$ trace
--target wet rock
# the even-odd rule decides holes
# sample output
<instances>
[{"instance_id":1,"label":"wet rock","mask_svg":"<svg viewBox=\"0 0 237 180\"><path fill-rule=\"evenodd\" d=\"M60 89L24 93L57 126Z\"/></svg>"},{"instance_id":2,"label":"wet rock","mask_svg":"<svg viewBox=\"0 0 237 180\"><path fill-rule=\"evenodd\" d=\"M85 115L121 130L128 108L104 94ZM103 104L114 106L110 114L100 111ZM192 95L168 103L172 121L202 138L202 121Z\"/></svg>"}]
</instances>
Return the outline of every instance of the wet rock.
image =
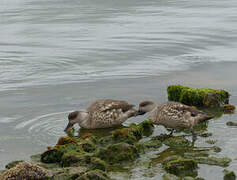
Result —
<instances>
[{"instance_id":1,"label":"wet rock","mask_svg":"<svg viewBox=\"0 0 237 180\"><path fill-rule=\"evenodd\" d=\"M89 167L91 170L100 169L98 170L106 171L108 167L108 166L105 161L102 160L98 158L94 157L92 157L89 164L90 164Z\"/></svg>"},{"instance_id":2,"label":"wet rock","mask_svg":"<svg viewBox=\"0 0 237 180\"><path fill-rule=\"evenodd\" d=\"M78 167L63 168L56 170L54 170L54 174L52 178L50 179L55 180L69 180L67 179L71 180L75 179L81 176L89 170L85 167L78 166Z\"/></svg>"},{"instance_id":3,"label":"wet rock","mask_svg":"<svg viewBox=\"0 0 237 180\"><path fill-rule=\"evenodd\" d=\"M235 122L230 121L225 124L228 126L237 126L237 123Z\"/></svg>"},{"instance_id":4,"label":"wet rock","mask_svg":"<svg viewBox=\"0 0 237 180\"><path fill-rule=\"evenodd\" d=\"M93 170L89 171L85 173L81 176L76 179L77 180L111 180L111 179L107 174L100 170Z\"/></svg>"},{"instance_id":5,"label":"wet rock","mask_svg":"<svg viewBox=\"0 0 237 180\"><path fill-rule=\"evenodd\" d=\"M172 174L167 173L162 176L162 180L181 180L181 178L176 176Z\"/></svg>"},{"instance_id":6,"label":"wet rock","mask_svg":"<svg viewBox=\"0 0 237 180\"><path fill-rule=\"evenodd\" d=\"M228 166L231 161L231 159L227 157L219 158L215 157L211 156L213 157L194 157L195 161L201 164L215 165L218 166L224 167Z\"/></svg>"},{"instance_id":7,"label":"wet rock","mask_svg":"<svg viewBox=\"0 0 237 180\"><path fill-rule=\"evenodd\" d=\"M172 85L167 88L168 98L171 101L175 101L183 103L191 106L204 107L218 107L222 104L228 104L230 95L227 91L219 89L202 88L200 89L182 86L183 85Z\"/></svg>"},{"instance_id":8,"label":"wet rock","mask_svg":"<svg viewBox=\"0 0 237 180\"><path fill-rule=\"evenodd\" d=\"M21 160L16 160L18 161L13 161L9 163L4 167L7 169L9 169L14 167L18 164L25 161Z\"/></svg>"},{"instance_id":9,"label":"wet rock","mask_svg":"<svg viewBox=\"0 0 237 180\"><path fill-rule=\"evenodd\" d=\"M233 105L227 104L222 105L221 107L223 111L228 113L229 111L230 113L235 111L236 107Z\"/></svg>"},{"instance_id":10,"label":"wet rock","mask_svg":"<svg viewBox=\"0 0 237 180\"><path fill-rule=\"evenodd\" d=\"M76 139L72 137L66 136L62 136L64 137L60 137L56 145L64 145L72 143L76 143Z\"/></svg>"},{"instance_id":11,"label":"wet rock","mask_svg":"<svg viewBox=\"0 0 237 180\"><path fill-rule=\"evenodd\" d=\"M118 163L124 161L128 161L133 160L138 157L139 157L139 151L137 147L133 145L131 145L127 143L116 143L118 144L114 144L108 145L108 146L104 148L100 148L98 152L94 155L97 157L98 157L103 160L111 164Z\"/></svg>"},{"instance_id":12,"label":"wet rock","mask_svg":"<svg viewBox=\"0 0 237 180\"><path fill-rule=\"evenodd\" d=\"M115 141L120 142L125 142L131 144L132 144L138 141L144 136L149 136L153 133L154 127L154 125L149 121L147 120L137 125L133 124L131 124L128 128L118 129L112 132L112 136Z\"/></svg>"},{"instance_id":13,"label":"wet rock","mask_svg":"<svg viewBox=\"0 0 237 180\"><path fill-rule=\"evenodd\" d=\"M211 139L204 141L209 144L214 144L218 141L216 140Z\"/></svg>"},{"instance_id":14,"label":"wet rock","mask_svg":"<svg viewBox=\"0 0 237 180\"><path fill-rule=\"evenodd\" d=\"M164 164L163 166L165 170L169 173L184 177L185 176L192 176L192 177L197 175L197 170L198 166L196 161L192 159L182 158L180 158L176 160L171 160L165 163Z\"/></svg>"},{"instance_id":15,"label":"wet rock","mask_svg":"<svg viewBox=\"0 0 237 180\"><path fill-rule=\"evenodd\" d=\"M91 155L87 153L83 153L77 152L73 151L75 152L70 152L64 153L60 161L61 161L61 165L64 167L75 166L81 165L85 165L89 163L90 163L90 161Z\"/></svg>"},{"instance_id":16,"label":"wet rock","mask_svg":"<svg viewBox=\"0 0 237 180\"><path fill-rule=\"evenodd\" d=\"M62 161L61 160L62 155L63 157L63 152L60 151L56 149L53 149L46 151L42 154L41 155L41 162L48 163L54 163Z\"/></svg>"},{"instance_id":17,"label":"wet rock","mask_svg":"<svg viewBox=\"0 0 237 180\"><path fill-rule=\"evenodd\" d=\"M153 150L157 150L162 146L162 142L160 141L155 139L151 139L151 140L141 143L144 148L146 149Z\"/></svg>"},{"instance_id":18,"label":"wet rock","mask_svg":"<svg viewBox=\"0 0 237 180\"><path fill-rule=\"evenodd\" d=\"M36 164L28 162L21 162L14 167L4 172L1 176L1 180L12 180L19 179L36 180L49 179L52 175L49 171L41 167Z\"/></svg>"},{"instance_id":19,"label":"wet rock","mask_svg":"<svg viewBox=\"0 0 237 180\"><path fill-rule=\"evenodd\" d=\"M226 169L224 171L223 169L224 175L223 179L226 180L236 180L236 176L234 172L232 171L230 171Z\"/></svg>"},{"instance_id":20,"label":"wet rock","mask_svg":"<svg viewBox=\"0 0 237 180\"><path fill-rule=\"evenodd\" d=\"M204 137L208 137L212 136L212 133L208 132L204 132L204 133L199 134L199 136Z\"/></svg>"},{"instance_id":21,"label":"wet rock","mask_svg":"<svg viewBox=\"0 0 237 180\"><path fill-rule=\"evenodd\" d=\"M190 142L188 140L181 136L174 136L167 138L164 142L164 144L170 147L174 148L188 146L190 145Z\"/></svg>"}]
</instances>

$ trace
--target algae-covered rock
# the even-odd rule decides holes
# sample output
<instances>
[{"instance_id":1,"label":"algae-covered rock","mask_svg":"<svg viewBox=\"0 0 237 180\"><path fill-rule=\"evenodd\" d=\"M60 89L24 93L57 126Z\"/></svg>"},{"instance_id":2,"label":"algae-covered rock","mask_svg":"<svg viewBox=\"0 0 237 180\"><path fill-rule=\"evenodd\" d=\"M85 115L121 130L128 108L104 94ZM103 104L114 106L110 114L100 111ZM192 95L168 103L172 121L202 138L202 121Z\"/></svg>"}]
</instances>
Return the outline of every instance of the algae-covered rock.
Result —
<instances>
[{"instance_id":1,"label":"algae-covered rock","mask_svg":"<svg viewBox=\"0 0 237 180\"><path fill-rule=\"evenodd\" d=\"M167 173L162 176L162 180L181 180L181 178L176 176L172 174Z\"/></svg>"},{"instance_id":2,"label":"algae-covered rock","mask_svg":"<svg viewBox=\"0 0 237 180\"><path fill-rule=\"evenodd\" d=\"M231 159L227 157L220 158L216 157L212 157L214 156L210 157L194 157L195 161L201 164L215 165L218 166L224 167L228 166L231 161Z\"/></svg>"},{"instance_id":3,"label":"algae-covered rock","mask_svg":"<svg viewBox=\"0 0 237 180\"><path fill-rule=\"evenodd\" d=\"M76 179L77 180L111 180L111 179L107 174L100 170L93 170L89 171L85 173L81 176Z\"/></svg>"},{"instance_id":4,"label":"algae-covered rock","mask_svg":"<svg viewBox=\"0 0 237 180\"><path fill-rule=\"evenodd\" d=\"M98 158L94 157L93 156L90 160L89 167L91 170L100 169L98 170L106 171L108 167L108 166L105 161L102 160Z\"/></svg>"},{"instance_id":5,"label":"algae-covered rock","mask_svg":"<svg viewBox=\"0 0 237 180\"><path fill-rule=\"evenodd\" d=\"M230 95L227 91L220 89L202 88L200 89L188 87L180 85L172 85L167 88L168 98L171 101L175 101L183 103L187 105L194 106L203 107L220 107L221 104L228 104Z\"/></svg>"},{"instance_id":6,"label":"algae-covered rock","mask_svg":"<svg viewBox=\"0 0 237 180\"><path fill-rule=\"evenodd\" d=\"M47 170L41 167L36 164L28 162L21 162L14 167L4 172L1 176L1 180L13 180L17 179L21 180L25 179L30 180L37 180L48 179L52 176L50 172Z\"/></svg>"},{"instance_id":7,"label":"algae-covered rock","mask_svg":"<svg viewBox=\"0 0 237 180\"><path fill-rule=\"evenodd\" d=\"M80 166L77 167L63 168L62 168L54 171L54 174L51 179L54 180L73 180L81 176L88 171L88 168Z\"/></svg>"},{"instance_id":8,"label":"algae-covered rock","mask_svg":"<svg viewBox=\"0 0 237 180\"><path fill-rule=\"evenodd\" d=\"M112 136L114 140L121 142L126 142L130 144L132 144L138 141L144 136L149 136L153 133L154 127L154 125L149 121L147 120L137 125L133 124L131 124L128 128L118 129L112 132Z\"/></svg>"},{"instance_id":9,"label":"algae-covered rock","mask_svg":"<svg viewBox=\"0 0 237 180\"><path fill-rule=\"evenodd\" d=\"M164 168L168 173L175 174L175 175L184 177L185 176L195 176L197 175L197 171L198 166L196 161L192 159L181 158L177 160L171 160L167 162L164 164Z\"/></svg>"},{"instance_id":10,"label":"algae-covered rock","mask_svg":"<svg viewBox=\"0 0 237 180\"><path fill-rule=\"evenodd\" d=\"M45 163L53 163L60 162L61 160L61 158L63 154L64 153L56 149L52 149L47 151L46 151L42 154L41 155L41 161Z\"/></svg>"},{"instance_id":11,"label":"algae-covered rock","mask_svg":"<svg viewBox=\"0 0 237 180\"><path fill-rule=\"evenodd\" d=\"M111 164L116 163L120 163L118 162L133 160L139 156L139 152L137 147L135 145L131 145L127 143L116 143L118 144L114 144L108 145L108 146L104 148L100 148L98 152L94 155L97 157L98 157L103 160Z\"/></svg>"},{"instance_id":12,"label":"algae-covered rock","mask_svg":"<svg viewBox=\"0 0 237 180\"><path fill-rule=\"evenodd\" d=\"M217 141L218 140L209 139L205 141L206 143L211 144L215 144Z\"/></svg>"},{"instance_id":13,"label":"algae-covered rock","mask_svg":"<svg viewBox=\"0 0 237 180\"><path fill-rule=\"evenodd\" d=\"M151 140L141 143L144 148L146 149L153 150L157 150L162 146L162 142L160 141L155 139L151 139Z\"/></svg>"},{"instance_id":14,"label":"algae-covered rock","mask_svg":"<svg viewBox=\"0 0 237 180\"><path fill-rule=\"evenodd\" d=\"M232 171L230 171L226 169L224 169L223 172L224 172L224 176L223 179L226 180L236 180L236 176L234 172Z\"/></svg>"},{"instance_id":15,"label":"algae-covered rock","mask_svg":"<svg viewBox=\"0 0 237 180\"><path fill-rule=\"evenodd\" d=\"M188 146L190 145L190 142L188 140L181 136L174 136L167 138L164 142L164 144L170 147L174 148Z\"/></svg>"},{"instance_id":16,"label":"algae-covered rock","mask_svg":"<svg viewBox=\"0 0 237 180\"><path fill-rule=\"evenodd\" d=\"M229 121L225 124L228 126L237 126L237 123L235 122Z\"/></svg>"},{"instance_id":17,"label":"algae-covered rock","mask_svg":"<svg viewBox=\"0 0 237 180\"><path fill-rule=\"evenodd\" d=\"M18 164L25 161L21 160L16 160L18 161L13 161L9 163L4 167L7 169L9 169L14 167Z\"/></svg>"},{"instance_id":18,"label":"algae-covered rock","mask_svg":"<svg viewBox=\"0 0 237 180\"><path fill-rule=\"evenodd\" d=\"M227 113L230 112L230 113L235 111L236 107L233 105L229 104L225 104L221 106L222 110Z\"/></svg>"},{"instance_id":19,"label":"algae-covered rock","mask_svg":"<svg viewBox=\"0 0 237 180\"><path fill-rule=\"evenodd\" d=\"M63 137L60 137L56 145L63 145L72 143L76 143L76 139L73 137L65 136L61 136Z\"/></svg>"},{"instance_id":20,"label":"algae-covered rock","mask_svg":"<svg viewBox=\"0 0 237 180\"><path fill-rule=\"evenodd\" d=\"M64 153L62 157L61 158L61 164L63 167L76 166L81 165L85 165L89 163L90 161L90 154L86 153L82 153L73 151L72 152L68 152Z\"/></svg>"}]
</instances>

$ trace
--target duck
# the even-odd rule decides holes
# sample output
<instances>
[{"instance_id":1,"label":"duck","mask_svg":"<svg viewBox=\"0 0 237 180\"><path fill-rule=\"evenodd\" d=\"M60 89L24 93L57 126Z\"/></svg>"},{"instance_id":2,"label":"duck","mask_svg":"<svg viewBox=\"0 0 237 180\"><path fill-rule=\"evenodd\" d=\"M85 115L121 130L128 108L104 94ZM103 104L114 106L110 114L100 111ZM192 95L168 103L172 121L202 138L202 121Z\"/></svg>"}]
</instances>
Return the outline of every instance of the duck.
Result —
<instances>
[{"instance_id":1,"label":"duck","mask_svg":"<svg viewBox=\"0 0 237 180\"><path fill-rule=\"evenodd\" d=\"M151 122L153 124L157 125L161 125L167 128L171 128L172 129L170 135L172 135L173 131L176 129L189 129L192 134L192 138L194 142L197 138L194 131L193 127L200 122L210 119L214 117L208 115L204 112L199 110L194 107L183 104L179 102L177 102L169 101L160 105L157 104L151 101L144 101L139 104L139 106L138 110L135 116L139 115L143 115L148 112L150 112L150 114L148 118Z\"/></svg>"},{"instance_id":2,"label":"duck","mask_svg":"<svg viewBox=\"0 0 237 180\"><path fill-rule=\"evenodd\" d=\"M120 100L106 99L100 99L93 102L84 110L77 110L70 113L69 112L68 119L68 123L64 131L66 132L70 130L76 123L82 128L87 129L97 129L115 127L120 125L124 122L129 118L134 116L137 112L137 110L133 107L136 106L125 101Z\"/></svg>"}]
</instances>

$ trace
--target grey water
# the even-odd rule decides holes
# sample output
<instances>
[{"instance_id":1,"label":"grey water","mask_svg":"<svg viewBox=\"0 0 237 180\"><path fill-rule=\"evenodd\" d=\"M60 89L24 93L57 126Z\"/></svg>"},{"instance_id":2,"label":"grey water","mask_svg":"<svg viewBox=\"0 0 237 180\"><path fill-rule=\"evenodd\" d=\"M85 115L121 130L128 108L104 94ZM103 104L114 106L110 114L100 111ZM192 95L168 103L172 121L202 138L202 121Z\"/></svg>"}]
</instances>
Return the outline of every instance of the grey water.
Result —
<instances>
[{"instance_id":1,"label":"grey water","mask_svg":"<svg viewBox=\"0 0 237 180\"><path fill-rule=\"evenodd\" d=\"M67 122L67 113L78 108L84 108L93 100L100 98L111 98L124 99L136 104L145 99L152 99L158 101L167 101L165 90L168 84L175 83L183 83L189 85L219 88L224 87L232 93L233 102L237 102L236 72L237 64L237 1L233 0L222 1L218 0L132 0L126 1L102 0L0 0L0 169L8 162L17 159L28 159L30 154L42 152L48 146L54 144L59 136L64 135L63 130ZM219 124L214 123L213 127L215 131L223 133L222 129L218 131ZM125 123L138 122L142 119L132 119ZM230 136L235 136L235 129L229 130ZM223 116L229 118L236 118L235 114L231 116ZM227 142L225 138L219 142ZM184 76L182 72L188 72Z\"/></svg>"}]
</instances>

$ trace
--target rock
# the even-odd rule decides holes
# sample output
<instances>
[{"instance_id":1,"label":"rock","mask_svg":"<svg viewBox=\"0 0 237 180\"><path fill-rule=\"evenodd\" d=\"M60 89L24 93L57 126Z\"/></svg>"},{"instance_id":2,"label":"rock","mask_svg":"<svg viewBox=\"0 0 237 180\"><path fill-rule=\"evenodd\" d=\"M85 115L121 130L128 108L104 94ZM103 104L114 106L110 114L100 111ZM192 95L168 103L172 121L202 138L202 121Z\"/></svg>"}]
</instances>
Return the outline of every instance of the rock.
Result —
<instances>
[{"instance_id":1,"label":"rock","mask_svg":"<svg viewBox=\"0 0 237 180\"><path fill-rule=\"evenodd\" d=\"M221 107L223 111L228 113L229 111L231 113L232 111L233 113L236 108L234 105L226 104L222 105Z\"/></svg>"},{"instance_id":2,"label":"rock","mask_svg":"<svg viewBox=\"0 0 237 180\"><path fill-rule=\"evenodd\" d=\"M89 164L90 164L89 167L91 170L100 169L98 170L106 171L108 167L108 166L105 161L102 160L98 158L94 157L92 157Z\"/></svg>"},{"instance_id":3,"label":"rock","mask_svg":"<svg viewBox=\"0 0 237 180\"><path fill-rule=\"evenodd\" d=\"M214 144L218 141L216 140L211 139L204 141L209 144Z\"/></svg>"},{"instance_id":4,"label":"rock","mask_svg":"<svg viewBox=\"0 0 237 180\"><path fill-rule=\"evenodd\" d=\"M230 95L227 91L219 89L215 89L205 88L198 89L189 87L187 87L180 85L172 85L167 88L168 98L171 101L175 101L183 103L187 105L201 107L220 107L221 104L228 104Z\"/></svg>"},{"instance_id":5,"label":"rock","mask_svg":"<svg viewBox=\"0 0 237 180\"><path fill-rule=\"evenodd\" d=\"M87 153L73 152L68 152L64 153L61 159L61 165L64 167L75 166L82 165L86 165L90 163L91 155Z\"/></svg>"},{"instance_id":6,"label":"rock","mask_svg":"<svg viewBox=\"0 0 237 180\"><path fill-rule=\"evenodd\" d=\"M184 177L185 176L196 176L197 174L197 170L198 166L196 161L192 159L181 158L176 160L171 160L165 163L164 164L163 166L165 170L169 173Z\"/></svg>"},{"instance_id":7,"label":"rock","mask_svg":"<svg viewBox=\"0 0 237 180\"><path fill-rule=\"evenodd\" d=\"M224 172L224 176L223 179L226 180L236 180L236 176L234 172L232 171L230 171L226 169L224 169L223 172Z\"/></svg>"},{"instance_id":8,"label":"rock","mask_svg":"<svg viewBox=\"0 0 237 180\"><path fill-rule=\"evenodd\" d=\"M225 124L228 126L237 126L237 123L235 122L229 121Z\"/></svg>"},{"instance_id":9,"label":"rock","mask_svg":"<svg viewBox=\"0 0 237 180\"><path fill-rule=\"evenodd\" d=\"M89 170L85 167L78 166L78 167L63 168L56 170L54 170L54 174L52 178L50 179L55 180L65 180L70 179L68 180L75 179L81 176Z\"/></svg>"},{"instance_id":10,"label":"rock","mask_svg":"<svg viewBox=\"0 0 237 180\"><path fill-rule=\"evenodd\" d=\"M13 180L17 179L37 180L48 179L52 176L50 172L44 168L41 167L36 164L28 162L21 162L14 167L4 172L1 176L1 180Z\"/></svg>"},{"instance_id":11,"label":"rock","mask_svg":"<svg viewBox=\"0 0 237 180\"><path fill-rule=\"evenodd\" d=\"M64 137L60 137L56 145L63 145L72 143L76 143L76 139L72 137L66 136L62 136Z\"/></svg>"},{"instance_id":12,"label":"rock","mask_svg":"<svg viewBox=\"0 0 237 180\"><path fill-rule=\"evenodd\" d=\"M128 161L133 160L138 157L139 157L139 152L138 148L134 145L131 145L127 143L116 143L118 144L114 144L108 145L108 146L104 148L100 148L98 152L94 155L97 157L98 157L103 160L111 164L118 163L124 161Z\"/></svg>"},{"instance_id":13,"label":"rock","mask_svg":"<svg viewBox=\"0 0 237 180\"><path fill-rule=\"evenodd\" d=\"M167 173L162 176L162 180L181 180L181 178L176 176L172 174Z\"/></svg>"},{"instance_id":14,"label":"rock","mask_svg":"<svg viewBox=\"0 0 237 180\"><path fill-rule=\"evenodd\" d=\"M157 150L162 146L162 142L160 141L155 139L151 139L151 140L141 143L144 148L146 149L153 150Z\"/></svg>"},{"instance_id":15,"label":"rock","mask_svg":"<svg viewBox=\"0 0 237 180\"><path fill-rule=\"evenodd\" d=\"M203 132L205 133L199 134L199 136L204 137L208 137L212 136L212 133L208 132Z\"/></svg>"},{"instance_id":16,"label":"rock","mask_svg":"<svg viewBox=\"0 0 237 180\"><path fill-rule=\"evenodd\" d=\"M13 161L9 163L4 167L7 169L9 169L14 167L18 164L25 161L21 160L16 160L18 161Z\"/></svg>"},{"instance_id":17,"label":"rock","mask_svg":"<svg viewBox=\"0 0 237 180\"><path fill-rule=\"evenodd\" d=\"M48 163L54 163L62 161L61 160L62 155L63 157L63 152L60 151L56 149L52 149L52 150L45 151L42 155L41 153L41 162Z\"/></svg>"},{"instance_id":18,"label":"rock","mask_svg":"<svg viewBox=\"0 0 237 180\"><path fill-rule=\"evenodd\" d=\"M168 138L164 141L164 144L170 147L174 148L188 146L190 145L190 142L188 140L181 136L172 136Z\"/></svg>"},{"instance_id":19,"label":"rock","mask_svg":"<svg viewBox=\"0 0 237 180\"><path fill-rule=\"evenodd\" d=\"M112 179L108 176L107 175L107 174L100 170L93 170L89 171L85 173L81 176L76 179L77 180L110 180Z\"/></svg>"},{"instance_id":20,"label":"rock","mask_svg":"<svg viewBox=\"0 0 237 180\"><path fill-rule=\"evenodd\" d=\"M201 164L215 165L218 166L224 167L228 166L231 161L231 159L226 157L220 158L215 157L211 156L213 157L194 157L195 161L196 161Z\"/></svg>"}]
</instances>

